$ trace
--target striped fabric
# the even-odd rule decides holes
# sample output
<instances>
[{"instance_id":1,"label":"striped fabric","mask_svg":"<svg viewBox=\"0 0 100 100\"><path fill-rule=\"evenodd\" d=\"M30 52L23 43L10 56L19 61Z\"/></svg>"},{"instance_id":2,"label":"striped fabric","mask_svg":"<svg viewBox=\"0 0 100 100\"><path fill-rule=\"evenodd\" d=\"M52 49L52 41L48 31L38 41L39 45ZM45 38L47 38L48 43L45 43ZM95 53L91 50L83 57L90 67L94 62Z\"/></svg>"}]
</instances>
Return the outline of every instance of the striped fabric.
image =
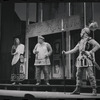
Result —
<instances>
[{"instance_id":1,"label":"striped fabric","mask_svg":"<svg viewBox=\"0 0 100 100\"><path fill-rule=\"evenodd\" d=\"M93 66L93 65L92 61L88 59L85 55L82 55L80 54L77 59L76 62L76 67L86 67Z\"/></svg>"}]
</instances>

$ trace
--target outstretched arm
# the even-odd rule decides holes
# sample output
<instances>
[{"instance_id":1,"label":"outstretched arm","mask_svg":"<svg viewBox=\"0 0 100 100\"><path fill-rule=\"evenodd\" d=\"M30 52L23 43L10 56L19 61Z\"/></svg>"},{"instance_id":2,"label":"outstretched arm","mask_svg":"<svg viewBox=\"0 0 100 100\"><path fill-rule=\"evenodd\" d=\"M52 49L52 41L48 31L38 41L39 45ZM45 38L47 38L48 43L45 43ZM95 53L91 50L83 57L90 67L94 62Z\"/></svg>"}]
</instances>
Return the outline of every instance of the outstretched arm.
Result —
<instances>
[{"instance_id":1,"label":"outstretched arm","mask_svg":"<svg viewBox=\"0 0 100 100\"><path fill-rule=\"evenodd\" d=\"M70 54L74 53L79 50L79 44L77 44L72 50L66 51L65 52L63 49L62 54Z\"/></svg>"}]
</instances>

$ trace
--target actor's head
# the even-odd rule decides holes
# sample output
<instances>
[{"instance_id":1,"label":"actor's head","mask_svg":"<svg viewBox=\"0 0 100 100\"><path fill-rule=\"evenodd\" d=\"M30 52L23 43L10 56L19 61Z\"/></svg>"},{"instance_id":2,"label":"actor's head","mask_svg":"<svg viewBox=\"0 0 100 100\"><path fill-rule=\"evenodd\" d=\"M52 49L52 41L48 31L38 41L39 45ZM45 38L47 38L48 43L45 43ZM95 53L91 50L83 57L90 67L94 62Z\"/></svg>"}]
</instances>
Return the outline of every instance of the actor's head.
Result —
<instances>
[{"instance_id":1,"label":"actor's head","mask_svg":"<svg viewBox=\"0 0 100 100\"><path fill-rule=\"evenodd\" d=\"M19 45L20 43L20 42L19 38L15 38L14 43L15 45Z\"/></svg>"},{"instance_id":2,"label":"actor's head","mask_svg":"<svg viewBox=\"0 0 100 100\"><path fill-rule=\"evenodd\" d=\"M41 45L43 43L45 38L42 36L38 36L38 41Z\"/></svg>"},{"instance_id":3,"label":"actor's head","mask_svg":"<svg viewBox=\"0 0 100 100\"><path fill-rule=\"evenodd\" d=\"M90 33L90 29L87 27L86 27L82 29L80 35L82 38L88 37Z\"/></svg>"}]
</instances>

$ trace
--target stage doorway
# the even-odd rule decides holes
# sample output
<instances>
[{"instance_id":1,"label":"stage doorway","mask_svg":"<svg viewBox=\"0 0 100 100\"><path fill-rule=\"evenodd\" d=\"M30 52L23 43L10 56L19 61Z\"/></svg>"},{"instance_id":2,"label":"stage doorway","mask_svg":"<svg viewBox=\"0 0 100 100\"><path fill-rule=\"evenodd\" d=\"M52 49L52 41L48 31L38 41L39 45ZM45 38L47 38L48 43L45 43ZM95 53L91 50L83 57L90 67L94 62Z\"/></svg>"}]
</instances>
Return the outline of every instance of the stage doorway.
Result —
<instances>
[{"instance_id":1,"label":"stage doorway","mask_svg":"<svg viewBox=\"0 0 100 100\"><path fill-rule=\"evenodd\" d=\"M62 53L61 55L62 48L62 44L61 46L62 42L62 33L60 32L61 33L56 33L47 35L43 35L45 39L46 42L50 43L51 46L53 50L52 56L51 54L50 59L51 63L50 70L50 79L63 79L63 73L62 58ZM29 39L29 54L28 69L28 79L35 79L35 65L34 67L35 55L33 54L33 50L37 42L37 37L32 37L30 38ZM66 32L64 32L64 37L63 42L64 40L65 44L64 46L66 46L66 41L65 43L66 36ZM44 75L41 75L41 78L44 78Z\"/></svg>"}]
</instances>

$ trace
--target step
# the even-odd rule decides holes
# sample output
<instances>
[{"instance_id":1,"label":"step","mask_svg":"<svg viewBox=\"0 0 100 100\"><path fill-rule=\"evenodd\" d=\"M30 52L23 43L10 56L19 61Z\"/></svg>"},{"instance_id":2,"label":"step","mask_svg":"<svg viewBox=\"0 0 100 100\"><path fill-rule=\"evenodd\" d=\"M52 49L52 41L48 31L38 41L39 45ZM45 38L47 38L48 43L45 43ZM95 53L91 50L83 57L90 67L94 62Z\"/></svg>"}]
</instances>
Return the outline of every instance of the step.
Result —
<instances>
[{"instance_id":1,"label":"step","mask_svg":"<svg viewBox=\"0 0 100 100\"><path fill-rule=\"evenodd\" d=\"M97 96L92 96L92 94L90 93L82 93L79 95L71 95L70 92L48 92L34 91L33 92L29 91L22 91L8 90L0 90L0 100L89 100L87 99L92 100L99 100L100 98L100 94L97 94Z\"/></svg>"},{"instance_id":2,"label":"step","mask_svg":"<svg viewBox=\"0 0 100 100\"><path fill-rule=\"evenodd\" d=\"M61 79L50 79L49 82L51 85L63 85L65 83L67 85L75 85L76 84L76 80L74 79L65 79L67 80ZM36 80L34 79L30 79L32 80L28 79L21 82L24 84L36 84ZM13 83L9 80L0 80L0 83L3 84L10 84ZM87 80L83 80L83 84L88 85L90 85L90 82ZM97 86L100 86L100 80L96 80L97 84ZM41 83L42 84L44 84L44 80L42 78Z\"/></svg>"},{"instance_id":3,"label":"step","mask_svg":"<svg viewBox=\"0 0 100 100\"><path fill-rule=\"evenodd\" d=\"M19 90L26 91L24 90L33 91L55 91L56 93L56 91L60 92L64 92L64 91L68 92L72 92L75 88L75 85L64 85L66 86L62 85L48 85L50 86L46 85L39 85L37 86L33 84L25 84L19 85L5 84L0 84L0 89L7 90ZM92 91L92 89L90 85L84 85L83 87L82 85L81 92L82 92L85 93L83 92L91 93ZM100 86L97 87L97 92L100 93Z\"/></svg>"}]
</instances>

